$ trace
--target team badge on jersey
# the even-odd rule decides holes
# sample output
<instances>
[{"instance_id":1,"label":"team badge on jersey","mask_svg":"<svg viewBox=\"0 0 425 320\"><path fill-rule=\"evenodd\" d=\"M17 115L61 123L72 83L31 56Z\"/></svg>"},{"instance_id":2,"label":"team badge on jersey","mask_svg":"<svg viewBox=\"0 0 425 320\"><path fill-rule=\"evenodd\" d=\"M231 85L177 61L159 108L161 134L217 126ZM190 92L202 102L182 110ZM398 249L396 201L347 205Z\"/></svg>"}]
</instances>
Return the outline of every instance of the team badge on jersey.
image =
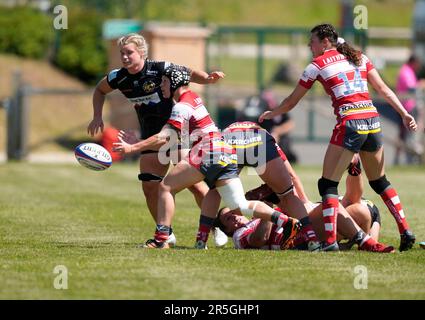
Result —
<instances>
[{"instance_id":1,"label":"team badge on jersey","mask_svg":"<svg viewBox=\"0 0 425 320\"><path fill-rule=\"evenodd\" d=\"M145 82L144 82L143 86L143 90L147 93L153 92L156 86L154 82L150 80L149 80Z\"/></svg>"}]
</instances>

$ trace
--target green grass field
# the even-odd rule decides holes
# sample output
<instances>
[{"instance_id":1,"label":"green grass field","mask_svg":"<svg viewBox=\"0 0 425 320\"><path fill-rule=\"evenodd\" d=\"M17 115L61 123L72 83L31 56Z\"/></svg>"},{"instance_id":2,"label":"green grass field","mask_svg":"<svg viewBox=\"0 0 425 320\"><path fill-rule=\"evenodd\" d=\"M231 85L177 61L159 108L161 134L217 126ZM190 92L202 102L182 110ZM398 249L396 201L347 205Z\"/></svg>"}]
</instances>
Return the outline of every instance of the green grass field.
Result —
<instances>
[{"instance_id":1,"label":"green grass field","mask_svg":"<svg viewBox=\"0 0 425 320\"><path fill-rule=\"evenodd\" d=\"M211 242L209 251L199 251L192 248L197 227L199 211L187 190L178 195L174 227L178 240L178 248L167 251L139 249L137 245L152 236L154 228L137 180L137 164L116 164L104 172L92 172L76 164L58 165L13 163L0 165L1 192L0 199L0 299L425 299L425 278L423 274L425 251L417 246L408 252L385 255L362 252L318 253L284 251L278 252L249 250L239 251L232 249L229 243L225 249L215 249ZM425 226L421 220L425 203L423 185L425 170L416 168L393 168L387 173L393 184L398 188L406 213L419 241L425 240ZM377 203L383 214L382 241L398 246L398 238L396 225L379 200L367 187L366 195ZM316 181L320 174L318 167L299 167L297 170L311 198L317 198ZM68 290L56 290L53 285L56 275L52 272L56 265L65 265L68 271ZM354 289L354 267L363 264L368 270L368 290ZM258 178L244 175L243 180L246 189L257 185Z\"/></svg>"}]
</instances>

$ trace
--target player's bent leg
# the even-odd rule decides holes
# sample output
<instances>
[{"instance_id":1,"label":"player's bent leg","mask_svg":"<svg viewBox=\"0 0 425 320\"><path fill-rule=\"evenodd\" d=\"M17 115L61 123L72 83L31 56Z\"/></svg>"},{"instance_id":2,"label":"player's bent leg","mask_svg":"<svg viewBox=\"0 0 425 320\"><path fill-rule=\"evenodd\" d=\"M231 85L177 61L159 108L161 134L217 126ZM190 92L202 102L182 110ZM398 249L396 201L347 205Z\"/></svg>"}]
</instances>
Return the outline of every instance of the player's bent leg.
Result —
<instances>
[{"instance_id":1,"label":"player's bent leg","mask_svg":"<svg viewBox=\"0 0 425 320\"><path fill-rule=\"evenodd\" d=\"M341 249L351 249L352 245L357 244L359 250L383 253L389 253L394 252L394 248L391 246L387 246L374 240L371 236L367 235L356 223L351 217L342 205L339 205L339 212L337 218L338 233L342 235L344 239L349 239L349 242L341 245ZM310 211L310 217L313 225L319 237L321 238L325 236L325 232L323 224L321 222L321 206L319 206Z\"/></svg>"},{"instance_id":2,"label":"player's bent leg","mask_svg":"<svg viewBox=\"0 0 425 320\"><path fill-rule=\"evenodd\" d=\"M267 162L258 172L260 177L276 194L280 200L279 207L281 208L291 216L299 220L303 219L302 224L302 232L305 236L307 242L312 242L309 246L312 249L318 246L317 240L316 234L311 226L306 209L300 198L295 195L291 175L285 164L284 160L279 157Z\"/></svg>"},{"instance_id":3,"label":"player's bent leg","mask_svg":"<svg viewBox=\"0 0 425 320\"><path fill-rule=\"evenodd\" d=\"M230 210L234 210L238 209L244 215L248 217L254 217L274 223L278 228L283 227L290 221L296 220L298 223L297 219L289 217L283 213L275 210L263 202L257 201L247 201L244 196L244 192L240 178L233 178L231 179L221 180L217 182L217 190L226 206L230 208ZM301 228L300 222L297 226Z\"/></svg>"},{"instance_id":4,"label":"player's bent leg","mask_svg":"<svg viewBox=\"0 0 425 320\"><path fill-rule=\"evenodd\" d=\"M369 210L367 207L359 203L355 203L345 207L345 209L356 223L365 233L369 234L370 228L372 224L371 217Z\"/></svg>"},{"instance_id":5,"label":"player's bent leg","mask_svg":"<svg viewBox=\"0 0 425 320\"><path fill-rule=\"evenodd\" d=\"M158 196L158 220L155 232L154 239L147 240L146 247L149 248L163 248L164 243L166 243L171 232L171 224L175 211L175 206L174 197L176 193L204 179L204 175L186 161L184 160L177 164L159 185Z\"/></svg>"},{"instance_id":6,"label":"player's bent leg","mask_svg":"<svg viewBox=\"0 0 425 320\"><path fill-rule=\"evenodd\" d=\"M176 193L203 180L204 175L191 165L187 161L183 160L176 165L168 174L159 185L158 202L158 224L166 225L170 225L174 212L174 197Z\"/></svg>"}]
</instances>

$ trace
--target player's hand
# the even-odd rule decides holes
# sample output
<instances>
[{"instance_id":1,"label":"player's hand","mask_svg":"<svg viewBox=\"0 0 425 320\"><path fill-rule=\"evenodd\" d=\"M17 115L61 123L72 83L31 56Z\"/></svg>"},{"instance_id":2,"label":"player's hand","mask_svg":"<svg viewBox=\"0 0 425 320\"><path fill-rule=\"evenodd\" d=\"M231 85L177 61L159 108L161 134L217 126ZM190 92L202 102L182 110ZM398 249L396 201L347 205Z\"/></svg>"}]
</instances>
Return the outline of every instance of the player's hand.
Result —
<instances>
[{"instance_id":1,"label":"player's hand","mask_svg":"<svg viewBox=\"0 0 425 320\"><path fill-rule=\"evenodd\" d=\"M271 119L275 116L272 115L272 111L265 111L264 113L260 115L259 119L259 123L261 123L265 120Z\"/></svg>"},{"instance_id":2,"label":"player's hand","mask_svg":"<svg viewBox=\"0 0 425 320\"><path fill-rule=\"evenodd\" d=\"M413 116L407 113L407 114L403 116L403 122L406 128L411 131L416 131L417 129L417 124Z\"/></svg>"},{"instance_id":3,"label":"player's hand","mask_svg":"<svg viewBox=\"0 0 425 320\"><path fill-rule=\"evenodd\" d=\"M102 118L94 118L90 123L88 126L87 131L91 136L93 136L99 132L103 132L104 128L104 124Z\"/></svg>"},{"instance_id":4,"label":"player's hand","mask_svg":"<svg viewBox=\"0 0 425 320\"><path fill-rule=\"evenodd\" d=\"M124 141L129 144L135 144L141 141L140 140L138 137L137 137L135 132L133 131L128 131L120 130L118 134L118 138L123 140Z\"/></svg>"},{"instance_id":5,"label":"player's hand","mask_svg":"<svg viewBox=\"0 0 425 320\"><path fill-rule=\"evenodd\" d=\"M214 71L210 73L209 74L207 79L208 81L208 83L215 83L219 80L225 77L225 74L223 72L219 71Z\"/></svg>"},{"instance_id":6,"label":"player's hand","mask_svg":"<svg viewBox=\"0 0 425 320\"><path fill-rule=\"evenodd\" d=\"M120 142L117 142L113 143L112 151L117 152L121 154L128 154L133 152L133 146L130 144L124 141L120 138L119 137Z\"/></svg>"}]
</instances>

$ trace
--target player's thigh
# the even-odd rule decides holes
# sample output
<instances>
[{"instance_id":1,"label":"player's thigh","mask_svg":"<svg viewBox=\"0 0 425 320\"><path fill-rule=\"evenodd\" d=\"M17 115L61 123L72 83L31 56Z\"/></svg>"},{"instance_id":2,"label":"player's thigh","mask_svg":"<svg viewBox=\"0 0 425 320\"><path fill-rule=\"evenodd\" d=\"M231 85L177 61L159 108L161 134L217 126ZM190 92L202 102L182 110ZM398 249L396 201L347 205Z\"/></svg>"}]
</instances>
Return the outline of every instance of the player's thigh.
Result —
<instances>
[{"instance_id":1,"label":"player's thigh","mask_svg":"<svg viewBox=\"0 0 425 320\"><path fill-rule=\"evenodd\" d=\"M163 180L163 184L173 192L176 193L187 187L191 186L204 179L204 175L197 169L188 162L184 160L178 163L168 174Z\"/></svg>"},{"instance_id":2,"label":"player's thigh","mask_svg":"<svg viewBox=\"0 0 425 320\"><path fill-rule=\"evenodd\" d=\"M164 161L160 161L159 153L154 152L156 153L149 153L143 154L141 155L139 164L140 166L140 172L143 173L150 173L155 174L161 176L165 176L168 170L169 166L169 162Z\"/></svg>"},{"instance_id":3,"label":"player's thigh","mask_svg":"<svg viewBox=\"0 0 425 320\"><path fill-rule=\"evenodd\" d=\"M322 176L330 180L339 182L344 172L347 168L354 154L354 152L337 145L333 144L329 144L327 149L323 163L323 167Z\"/></svg>"},{"instance_id":4,"label":"player's thigh","mask_svg":"<svg viewBox=\"0 0 425 320\"><path fill-rule=\"evenodd\" d=\"M266 165L258 171L260 178L274 191L280 193L285 191L292 183L291 177L286 167L282 158L278 157L266 163Z\"/></svg>"},{"instance_id":5,"label":"player's thigh","mask_svg":"<svg viewBox=\"0 0 425 320\"><path fill-rule=\"evenodd\" d=\"M360 227L364 232L369 233L370 228L371 224L371 217L369 209L365 206L361 204L357 203L355 204L350 205L344 209L346 209L346 210L352 218Z\"/></svg>"},{"instance_id":6,"label":"player's thigh","mask_svg":"<svg viewBox=\"0 0 425 320\"><path fill-rule=\"evenodd\" d=\"M371 152L367 151L360 151L360 156L365 173L369 181L375 180L383 176L385 172L384 165L385 167L384 154L384 150L382 146L376 151Z\"/></svg>"}]
</instances>

